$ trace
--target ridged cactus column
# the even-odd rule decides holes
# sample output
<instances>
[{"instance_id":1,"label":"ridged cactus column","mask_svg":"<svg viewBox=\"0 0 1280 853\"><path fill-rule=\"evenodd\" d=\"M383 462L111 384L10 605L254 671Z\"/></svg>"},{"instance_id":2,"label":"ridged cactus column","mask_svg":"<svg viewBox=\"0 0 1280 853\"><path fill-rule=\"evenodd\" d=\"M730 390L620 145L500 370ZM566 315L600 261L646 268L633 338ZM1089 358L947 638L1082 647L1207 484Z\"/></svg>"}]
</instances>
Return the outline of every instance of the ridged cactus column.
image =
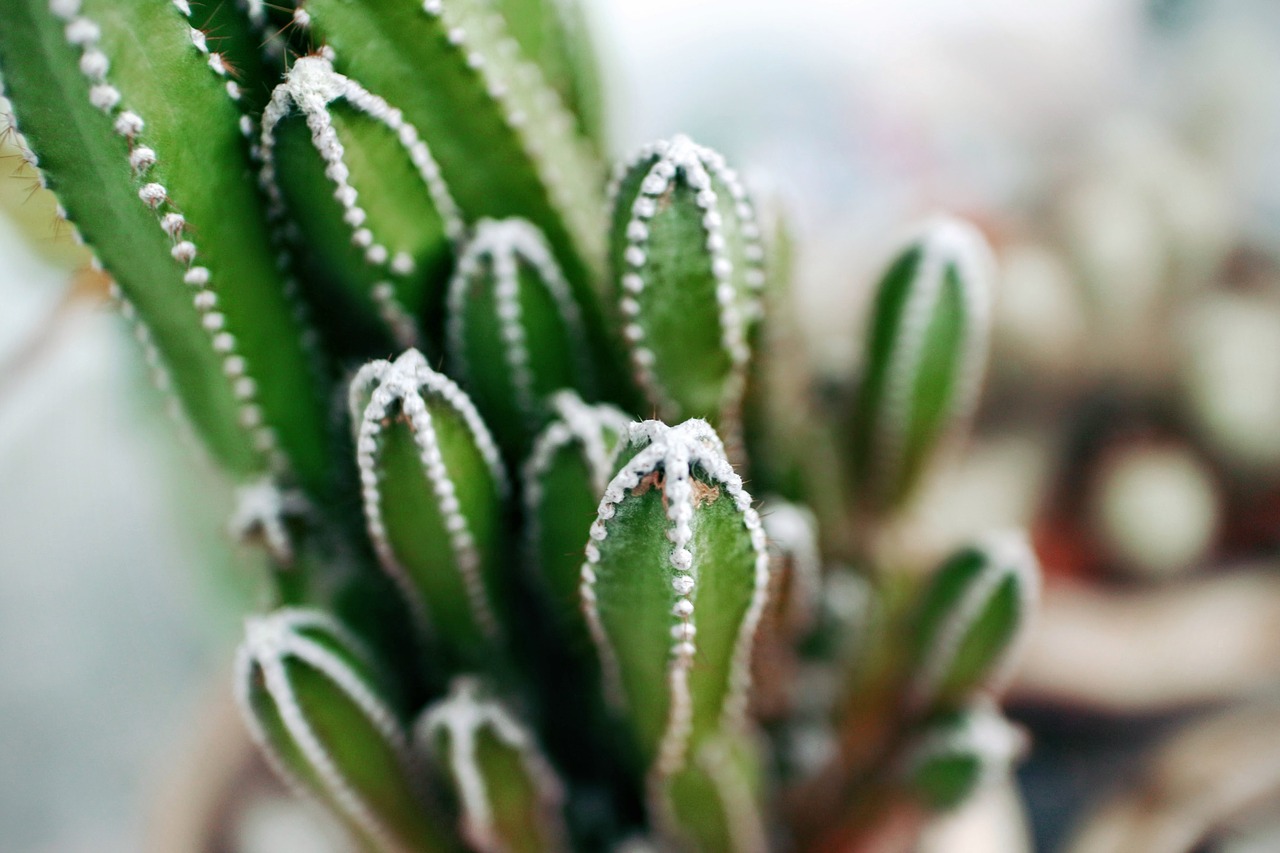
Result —
<instances>
[{"instance_id":1,"label":"ridged cactus column","mask_svg":"<svg viewBox=\"0 0 1280 853\"><path fill-rule=\"evenodd\" d=\"M582 597L589 625L601 659L607 689L630 723L642 763L649 768L652 809L673 835L694 834L707 849L734 850L730 802L739 803L702 764L702 749L709 743L741 732L750 677L751 647L767 593L768 569L764 533L748 493L726 458L721 440L704 420L690 420L674 428L652 420L631 426L619 457L620 469L605 491L592 527L582 570ZM700 797L672 798L671 787L691 787Z\"/></svg>"},{"instance_id":2,"label":"ridged cactus column","mask_svg":"<svg viewBox=\"0 0 1280 853\"><path fill-rule=\"evenodd\" d=\"M494 652L500 648L504 562L501 551L502 506L509 487L496 446L470 400L450 379L430 369L420 353L410 349L394 362L377 361L363 367L351 384L351 409L368 531L382 566L398 584L424 636L444 656L446 665L495 665Z\"/></svg>"},{"instance_id":3,"label":"ridged cactus column","mask_svg":"<svg viewBox=\"0 0 1280 853\"><path fill-rule=\"evenodd\" d=\"M523 459L548 414L547 397L559 389L573 389L590 396L596 388L598 371L582 310L541 233L526 220L480 220L473 236L466 246L449 287L447 311L446 347L450 369L470 392L510 458Z\"/></svg>"},{"instance_id":4,"label":"ridged cactus column","mask_svg":"<svg viewBox=\"0 0 1280 853\"><path fill-rule=\"evenodd\" d=\"M738 179L719 154L680 136L645 147L616 173L609 191L612 214L609 242L612 294L635 378L656 414L669 422L691 417L703 418L734 434L739 430L752 327L758 318L760 289L764 286L763 251L752 205Z\"/></svg>"},{"instance_id":5,"label":"ridged cactus column","mask_svg":"<svg viewBox=\"0 0 1280 853\"><path fill-rule=\"evenodd\" d=\"M423 750L433 757L459 804L460 820L459 833L476 853L554 853L568 849L568 837L562 814L565 794L564 786L533 740L531 732L506 707L486 694L483 686L472 678L457 678L447 698L426 709L415 730Z\"/></svg>"},{"instance_id":6,"label":"ridged cactus column","mask_svg":"<svg viewBox=\"0 0 1280 853\"><path fill-rule=\"evenodd\" d=\"M269 616L250 620L237 663L237 690L242 712L253 736L276 771L299 794L317 799L339 817L361 846L374 851L432 853L456 848L429 818L422 769L414 755L402 721L380 692L378 668L356 638L325 613L302 610L281 610Z\"/></svg>"},{"instance_id":7,"label":"ridged cactus column","mask_svg":"<svg viewBox=\"0 0 1280 853\"><path fill-rule=\"evenodd\" d=\"M439 328L443 282L465 229L463 218L420 131L386 100L333 70L331 62L319 55L296 59L265 110L261 129L262 181L272 199L272 215L292 220L316 251L312 267L344 288L350 301L381 321L387 332L402 346L423 345L422 327Z\"/></svg>"},{"instance_id":8,"label":"ridged cactus column","mask_svg":"<svg viewBox=\"0 0 1280 853\"><path fill-rule=\"evenodd\" d=\"M150 356L216 458L233 472L245 477L290 468L312 489L322 489L327 481L326 426L303 329L271 243L251 171L240 108L241 90L211 36L193 26L187 1L118 4L108 0L0 1L0 65L25 138L39 159L41 171L101 263L115 279L128 316L139 325Z\"/></svg>"}]
</instances>

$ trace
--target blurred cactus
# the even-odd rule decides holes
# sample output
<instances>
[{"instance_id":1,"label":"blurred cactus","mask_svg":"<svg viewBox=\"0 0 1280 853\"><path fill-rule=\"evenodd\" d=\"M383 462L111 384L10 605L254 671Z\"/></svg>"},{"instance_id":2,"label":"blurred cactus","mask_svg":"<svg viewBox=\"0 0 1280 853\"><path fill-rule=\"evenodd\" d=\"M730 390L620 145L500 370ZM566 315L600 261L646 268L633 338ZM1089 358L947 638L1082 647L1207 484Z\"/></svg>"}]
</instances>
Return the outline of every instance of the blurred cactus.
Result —
<instances>
[{"instance_id":1,"label":"blurred cactus","mask_svg":"<svg viewBox=\"0 0 1280 853\"><path fill-rule=\"evenodd\" d=\"M1024 735L985 702L978 702L934 722L904 753L904 772L907 785L926 807L937 810L950 810L963 803L982 786L1007 774L1024 747Z\"/></svg>"},{"instance_id":2,"label":"blurred cactus","mask_svg":"<svg viewBox=\"0 0 1280 853\"><path fill-rule=\"evenodd\" d=\"M922 597L912 628L914 670L910 698L919 707L950 707L984 685L991 686L1006 674L1007 664L1038 602L1038 565L1027 541L1019 533L990 536L985 543L960 550L937 569Z\"/></svg>"},{"instance_id":3,"label":"blurred cactus","mask_svg":"<svg viewBox=\"0 0 1280 853\"><path fill-rule=\"evenodd\" d=\"M876 298L857 410L845 421L810 416L808 369L765 312L786 313L790 243L780 214L762 231L753 202L721 155L680 136L648 146L617 169L606 202L601 90L578 7L568 0L310 0L276 6L203 0L0 0L0 64L24 145L118 289L154 367L240 492L231 530L272 557L275 612L249 620L236 678L247 727L282 780L335 813L363 849L405 851L691 850L712 853L848 849L870 843L898 797L934 810L954 807L1017 754L992 702L1035 603L1035 561L1023 539L997 539L959 552L922 585L860 541L904 503L938 447L973 410L983 370L991 269L980 235L958 222L935 223L894 262ZM777 493L760 511L742 483L747 464ZM346 423L325 411L346 392Z\"/></svg>"},{"instance_id":4,"label":"blurred cactus","mask_svg":"<svg viewBox=\"0 0 1280 853\"><path fill-rule=\"evenodd\" d=\"M974 408L986 366L994 270L990 252L981 234L965 223L948 219L935 220L894 259L878 287L868 326L862 380L850 424L849 445L852 477L860 502L876 514L898 509L910 496L940 443L965 423Z\"/></svg>"}]
</instances>

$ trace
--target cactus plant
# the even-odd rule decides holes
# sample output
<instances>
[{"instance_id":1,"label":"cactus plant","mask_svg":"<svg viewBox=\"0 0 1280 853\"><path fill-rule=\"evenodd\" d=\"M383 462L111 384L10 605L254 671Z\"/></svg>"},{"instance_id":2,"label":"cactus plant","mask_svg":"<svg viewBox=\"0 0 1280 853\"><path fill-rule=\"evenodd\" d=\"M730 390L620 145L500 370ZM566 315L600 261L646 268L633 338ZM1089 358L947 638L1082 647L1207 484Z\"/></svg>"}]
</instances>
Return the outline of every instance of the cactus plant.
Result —
<instances>
[{"instance_id":1,"label":"cactus plant","mask_svg":"<svg viewBox=\"0 0 1280 853\"><path fill-rule=\"evenodd\" d=\"M146 353L214 458L241 487L232 530L267 550L277 578L272 609L248 620L236 678L245 721L268 762L289 786L333 812L364 849L397 851L674 849L714 853L850 849L869 844L898 804L951 809L1013 761L1015 739L994 703L1035 601L1035 558L1022 539L983 540L944 562L927 584L895 563L909 557L851 543L901 510L944 439L962 431L982 379L991 270L982 237L968 225L935 223L890 266L876 299L854 412L823 420L808 413L810 380L793 357L780 377L762 328L789 290L778 216L763 235L754 203L723 156L682 136L643 147L605 183L599 85L578 8L565 0L299 0L279 6L199 0L0 0L0 71L31 157L117 288L124 315L143 327ZM785 495L757 504L743 483L750 464ZM836 606L855 576L868 604L857 611ZM832 747L820 756L795 747L803 732ZM812 697L794 689L801 677L832 688ZM767 422L785 406L787 428ZM835 470L851 487L828 488Z\"/></svg>"}]
</instances>

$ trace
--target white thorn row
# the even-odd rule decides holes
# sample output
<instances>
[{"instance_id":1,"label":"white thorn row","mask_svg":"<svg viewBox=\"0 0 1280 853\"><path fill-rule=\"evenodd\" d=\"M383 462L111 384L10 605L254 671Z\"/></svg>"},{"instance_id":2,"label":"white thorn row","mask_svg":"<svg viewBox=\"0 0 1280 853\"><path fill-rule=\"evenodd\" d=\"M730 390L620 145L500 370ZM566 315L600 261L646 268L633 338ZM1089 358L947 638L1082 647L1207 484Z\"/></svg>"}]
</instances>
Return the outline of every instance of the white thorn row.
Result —
<instances>
[{"instance_id":1,"label":"white thorn row","mask_svg":"<svg viewBox=\"0 0 1280 853\"><path fill-rule=\"evenodd\" d=\"M259 145L262 167L260 182L268 194L274 218L283 217L285 207L275 179L275 131L279 123L296 108L305 118L314 147L326 165L325 174L335 187L333 195L343 209L343 219L352 230L352 243L363 250L366 263L387 273L391 280L403 280L414 272L415 262L407 252L392 253L388 247L376 241L376 236L364 225L369 215L359 204L359 192L351 184L343 146L332 123L329 105L339 99L390 130L413 164L441 220L447 237L456 244L464 237L466 228L464 219L441 174L440 169L418 129L405 120L401 111L333 69L331 61L319 55L297 58L284 83L277 87L262 117ZM393 284L389 294L386 289L370 294L401 345L416 346L419 336L413 313L404 306Z\"/></svg>"},{"instance_id":2,"label":"white thorn row","mask_svg":"<svg viewBox=\"0 0 1280 853\"><path fill-rule=\"evenodd\" d=\"M681 180L695 192L695 202L703 214L701 222L713 277L721 332L721 344L733 367L724 392L723 408L735 415L745 388L745 378L735 376L743 372L750 357L748 328L761 312L758 291L764 286L763 253L754 209L737 176L717 152L696 144L680 134L669 141L661 141L644 146L615 171L608 190L610 218L616 218L621 184L630 172L653 160L631 204L625 235L627 243L623 251L624 269L616 271L622 287L619 304L626 323L624 333L635 377L650 403L671 419L680 416L680 408L652 368L657 355L646 342L639 299L646 286L645 277L650 221L658 212L657 200ZM746 269L737 277L726 237L724 217L713 180L721 182L730 194L736 223L742 236ZM748 285L744 293L736 283L739 278Z\"/></svg>"},{"instance_id":3,"label":"white thorn row","mask_svg":"<svg viewBox=\"0 0 1280 853\"><path fill-rule=\"evenodd\" d=\"M696 418L672 428L654 419L629 425L626 446L641 448L607 485L590 532L582 574L581 596L588 625L599 652L611 697L623 698L618 658L610 642L599 611L596 589L596 568L601 560L600 545L608 538L607 521L615 516L617 505L648 476L662 470L671 545L669 560L676 572L672 584L677 599L672 612L672 658L668 674L672 694L668 722L658 752L654 769L661 777L677 771L686 761L692 714L688 680L697 648L695 610L697 579L696 561L690 549L695 498L691 470L697 464L706 482L720 485L741 514L754 552L752 599L741 625L730 666L729 693L724 709L724 724L737 728L742 724L749 687L752 646L767 595L768 565L764 529L740 478L726 457L723 443L707 422Z\"/></svg>"},{"instance_id":4,"label":"white thorn row","mask_svg":"<svg viewBox=\"0 0 1280 853\"><path fill-rule=\"evenodd\" d=\"M352 420L358 423L357 454L368 531L381 563L403 591L424 631L430 630L428 608L393 549L383 522L377 465L378 437L394 403L399 402L404 415L408 418L426 478L431 485L450 541L456 569L462 580L474 621L487 636L496 637L501 629L487 594L481 572L481 556L456 497L456 490L443 459L426 399L437 401L461 415L491 472L500 495L506 496L509 487L495 443L469 398L448 378L432 370L418 351L410 349L393 362L375 361L361 369L351 384ZM358 412L359 401L367 394L370 399Z\"/></svg>"},{"instance_id":5,"label":"white thorn row","mask_svg":"<svg viewBox=\"0 0 1280 853\"><path fill-rule=\"evenodd\" d=\"M974 547L983 557L984 565L952 608L935 633L920 670L912 680L908 696L914 706L924 708L934 699L953 663L961 645L977 619L1000 585L1010 578L1016 579L1020 598L1020 610L1013 637L991 668L988 683L995 687L1008 676L1009 667L1014 663L1022 641L1028 634L1028 623L1033 615L1039 595L1038 561L1024 533L1020 531L1001 531L985 535Z\"/></svg>"},{"instance_id":6,"label":"white thorn row","mask_svg":"<svg viewBox=\"0 0 1280 853\"><path fill-rule=\"evenodd\" d=\"M594 212L596 187L587 182L570 181L555 161L554 153L569 152L571 161L591 164L597 156L576 131L576 121L536 64L524 57L501 14L484 7L471 14L459 4L447 4L439 0L423 0L423 13L439 22L447 41L457 52L463 65L475 75L532 163L540 181L559 213L570 223L570 230L589 247L588 254L599 256L603 249ZM491 55L483 52L486 46L494 46ZM589 168L574 173L595 174Z\"/></svg>"},{"instance_id":7,"label":"white thorn row","mask_svg":"<svg viewBox=\"0 0 1280 853\"><path fill-rule=\"evenodd\" d=\"M447 347L459 376L465 381L470 371L466 350L466 308L470 287L483 280L487 260L494 278L494 298L501 344L510 374L513 397L529 428L536 428L540 421L541 405L537 395L522 317L519 270L522 263L531 268L550 297L565 328L578 373L588 385L593 384L595 374L580 308L543 235L535 226L525 220L513 218L503 220L483 219L476 223L474 235L463 251L448 289Z\"/></svg>"},{"instance_id":8,"label":"white thorn row","mask_svg":"<svg viewBox=\"0 0 1280 853\"><path fill-rule=\"evenodd\" d=\"M893 340L888 357L885 395L873 426L875 443L871 456L878 483L896 482L906 461L906 434L916 392L914 381L926 349L928 330L941 298L949 267L955 265L967 308L972 312L966 320L967 333L961 341L959 378L952 392L950 419L953 430L960 417L967 417L974 405L985 369L994 260L980 232L962 220L939 216L927 221L907 246L918 245L920 252L897 334Z\"/></svg>"},{"instance_id":9,"label":"white thorn row","mask_svg":"<svg viewBox=\"0 0 1280 853\"><path fill-rule=\"evenodd\" d=\"M145 121L136 113L126 109L115 113L124 96L104 77L109 64L105 55L98 59L101 26L91 19L80 14L80 0L49 0L49 11L66 22L64 34L70 44L81 51L81 70L91 85L89 99L92 105L116 117L113 125L115 132L129 143L129 168L143 174L155 166L158 156L152 147L136 144L137 137L145 127ZM143 184L138 193L140 200L158 214L160 228L175 241L173 256L176 262L185 267L183 281L194 288L193 305L201 317L201 324L209 334L214 350L225 358L235 356L235 337L225 330L226 316L215 309L216 297L208 288L210 275L206 267L192 265L198 251L193 242L180 239L181 229L174 223L186 223L173 206L165 186L155 181ZM239 406L239 422L251 435L255 449L264 455L276 470L287 468L287 461L279 450L275 431L265 424L262 411L253 394L238 393L234 385L232 390ZM251 386L241 385L240 390Z\"/></svg>"},{"instance_id":10,"label":"white thorn row","mask_svg":"<svg viewBox=\"0 0 1280 853\"><path fill-rule=\"evenodd\" d=\"M267 477L241 486L237 489L236 508L229 523L230 533L241 542L255 536L261 536L271 556L282 566L292 566L296 555L287 524L289 520L305 517L311 513L310 504L300 491L281 488L273 478ZM240 365L231 365L236 370Z\"/></svg>"},{"instance_id":11,"label":"white thorn row","mask_svg":"<svg viewBox=\"0 0 1280 853\"><path fill-rule=\"evenodd\" d=\"M394 285L388 281L382 281L374 285L370 292L375 307L392 337L399 345L412 348L420 344L420 336L417 322L396 296Z\"/></svg>"},{"instance_id":12,"label":"white thorn row","mask_svg":"<svg viewBox=\"0 0 1280 853\"><path fill-rule=\"evenodd\" d=\"M373 809L343 775L310 724L287 675L286 660L293 658L323 674L351 699L379 735L383 737L411 781L416 777L416 764L404 732L394 714L351 667L326 646L300 633L300 629L318 629L333 634L343 646L365 659L363 647L345 628L327 615L311 611L284 609L268 616L246 619L246 638L236 656L236 695L251 735L279 777L303 798L314 799L317 795L293 773L257 717L251 699L255 669L261 670L265 687L289 735L334 803L345 815L385 849L398 849L399 841L392 830L381 822Z\"/></svg>"},{"instance_id":13,"label":"white thorn row","mask_svg":"<svg viewBox=\"0 0 1280 853\"><path fill-rule=\"evenodd\" d=\"M542 826L552 842L552 849L563 849L567 834L560 817L565 795L561 782L525 727L498 702L480 696L480 685L471 677L458 677L452 684L449 696L427 710L415 727L415 739L430 753L438 753L440 734L448 735L448 763L461 803L461 833L467 844L479 853L504 853L514 839L503 838L493 813L493 804L480 766L479 740L482 730L488 730L496 740L517 753L528 780L536 793Z\"/></svg>"}]
</instances>

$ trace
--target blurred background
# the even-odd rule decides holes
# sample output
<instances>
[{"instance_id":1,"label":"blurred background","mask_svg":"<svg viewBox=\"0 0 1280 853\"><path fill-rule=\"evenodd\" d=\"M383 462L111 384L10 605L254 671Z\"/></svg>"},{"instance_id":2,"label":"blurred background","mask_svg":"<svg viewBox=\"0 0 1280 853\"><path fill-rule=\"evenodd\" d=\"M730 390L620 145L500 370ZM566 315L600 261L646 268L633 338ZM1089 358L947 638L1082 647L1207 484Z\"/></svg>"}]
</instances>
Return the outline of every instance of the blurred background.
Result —
<instances>
[{"instance_id":1,"label":"blurred background","mask_svg":"<svg viewBox=\"0 0 1280 853\"><path fill-rule=\"evenodd\" d=\"M940 209L974 218L996 245L1002 264L993 368L977 435L919 504L912 545L931 555L991 526L1027 525L1048 574L1045 610L1010 701L1034 742L1019 780L1036 850L1280 851L1280 234L1280 5L1271 0L904 0L895 4L865 0L615 0L591 6L612 91L615 153L680 130L724 152L764 192L786 200L800 241L796 304L813 364L832 386L853 376L865 305L875 275L913 221ZM123 323L101 305L105 284L85 268L19 157L0 159L0 664L0 850L27 853L138 851L162 836L194 798L190 767L220 767L219 732L226 732L229 663L243 613L260 594L252 560L223 534L231 491L174 431ZM325 849L302 814L267 799L248 830L255 850Z\"/></svg>"}]
</instances>

